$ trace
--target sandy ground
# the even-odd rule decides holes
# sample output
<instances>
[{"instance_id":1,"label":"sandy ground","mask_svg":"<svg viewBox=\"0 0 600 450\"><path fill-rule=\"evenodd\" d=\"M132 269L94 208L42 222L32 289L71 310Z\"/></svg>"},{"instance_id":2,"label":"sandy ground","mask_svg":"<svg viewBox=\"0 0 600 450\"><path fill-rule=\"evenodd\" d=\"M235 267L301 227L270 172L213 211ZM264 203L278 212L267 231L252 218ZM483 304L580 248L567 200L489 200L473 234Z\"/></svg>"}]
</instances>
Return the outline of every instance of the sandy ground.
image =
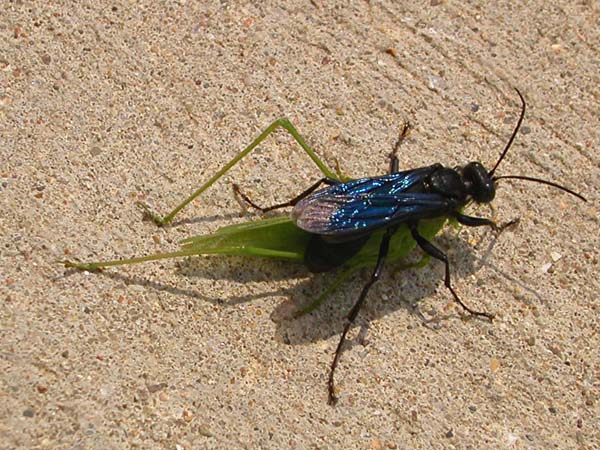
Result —
<instances>
[{"instance_id":1,"label":"sandy ground","mask_svg":"<svg viewBox=\"0 0 600 450\"><path fill-rule=\"evenodd\" d=\"M423 448L597 449L600 442L600 363L598 319L599 53L598 2L499 2L351 2L300 1L256 2L215 1L113 2L35 2L14 0L0 2L0 448L78 449L155 448L175 449L234 448L404 449ZM337 374L340 401L335 409L326 404L326 377L346 315L368 275L353 278L317 312L292 321L286 313L318 296L333 275L310 276L301 265L239 258L192 258L111 269L99 275L68 270L54 261L67 257L82 260L117 258L175 249L180 239L244 220L230 190L234 180L264 204L287 199L320 176L286 133L275 133L260 149L178 216L173 226L158 228L144 219L135 201L146 201L166 213L246 145L273 120L287 115L330 166L338 159L344 171L355 176L380 174L387 169L386 157L405 118L415 127L401 154L401 166L411 168L439 161L452 167L477 159L490 167L498 157L519 115L519 101L512 87L520 88L529 108L520 135L498 173L531 175L556 180L586 194L588 203L535 183L502 182L493 208L468 208L471 213L507 220L520 216L520 225L497 238L484 229L446 229L435 241L450 254L455 285L465 302L498 315L494 323L462 319L442 281L443 267L438 262L416 271L387 270L360 315ZM434 323L425 328L414 306Z\"/></svg>"}]
</instances>

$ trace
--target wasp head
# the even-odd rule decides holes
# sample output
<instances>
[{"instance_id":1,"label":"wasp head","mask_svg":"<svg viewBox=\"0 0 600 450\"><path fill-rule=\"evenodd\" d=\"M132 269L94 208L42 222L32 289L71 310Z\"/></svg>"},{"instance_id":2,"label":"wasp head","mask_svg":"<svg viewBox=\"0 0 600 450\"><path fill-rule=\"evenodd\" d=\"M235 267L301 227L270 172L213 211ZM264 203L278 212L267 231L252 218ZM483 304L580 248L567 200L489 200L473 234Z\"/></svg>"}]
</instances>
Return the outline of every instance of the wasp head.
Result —
<instances>
[{"instance_id":1,"label":"wasp head","mask_svg":"<svg viewBox=\"0 0 600 450\"><path fill-rule=\"evenodd\" d=\"M492 178L480 162L471 162L462 169L462 176L464 184L468 192L477 203L489 203L495 198L495 186Z\"/></svg>"}]
</instances>

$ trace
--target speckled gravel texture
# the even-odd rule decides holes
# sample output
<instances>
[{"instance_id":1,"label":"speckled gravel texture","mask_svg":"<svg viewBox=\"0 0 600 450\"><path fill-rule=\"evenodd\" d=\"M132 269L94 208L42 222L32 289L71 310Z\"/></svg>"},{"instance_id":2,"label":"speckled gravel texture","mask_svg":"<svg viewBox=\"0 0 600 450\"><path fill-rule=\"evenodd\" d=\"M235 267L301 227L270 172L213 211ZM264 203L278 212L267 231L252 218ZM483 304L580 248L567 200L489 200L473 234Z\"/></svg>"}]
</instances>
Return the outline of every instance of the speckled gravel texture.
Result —
<instances>
[{"instance_id":1,"label":"speckled gravel texture","mask_svg":"<svg viewBox=\"0 0 600 450\"><path fill-rule=\"evenodd\" d=\"M600 446L599 231L599 7L596 1L465 2L443 1L181 1L93 2L3 0L0 5L0 449L442 449L591 449ZM500 222L520 217L520 225L497 237L486 229L446 228L435 240L449 254L456 289L468 305L498 314L495 323L463 319L443 284L443 264L435 262L421 270L401 271L390 265L360 314L337 372L339 403L334 409L325 403L328 368L346 316L369 273L354 277L316 312L293 320L290 312L314 299L332 281L333 274L310 275L301 265L239 258L187 258L112 269L96 274L67 270L55 261L66 258L85 261L126 257L176 249L178 240L245 220L230 188L234 181L263 204L286 200L319 178L319 173L286 133L278 131L257 151L179 215L172 226L159 228L143 218L137 200L166 212L199 186L274 120L287 115L321 157L354 176L381 174L404 119L414 127L399 156L406 169L440 162L451 167L478 159L490 168L510 136L521 107L513 87L521 89L529 105L523 128L498 174L522 174L556 180L587 195L587 203L539 184L502 181L493 207L468 207L470 214L495 217ZM425 327L417 311L432 322Z\"/></svg>"}]
</instances>

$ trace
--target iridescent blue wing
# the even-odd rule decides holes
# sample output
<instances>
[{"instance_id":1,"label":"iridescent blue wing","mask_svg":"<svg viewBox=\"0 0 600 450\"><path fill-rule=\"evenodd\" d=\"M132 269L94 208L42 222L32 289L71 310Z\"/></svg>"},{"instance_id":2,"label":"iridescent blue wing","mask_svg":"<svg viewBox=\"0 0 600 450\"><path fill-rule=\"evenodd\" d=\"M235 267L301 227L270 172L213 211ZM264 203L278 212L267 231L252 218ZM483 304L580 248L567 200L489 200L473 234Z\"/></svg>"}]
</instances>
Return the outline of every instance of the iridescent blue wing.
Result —
<instances>
[{"instance_id":1,"label":"iridescent blue wing","mask_svg":"<svg viewBox=\"0 0 600 450\"><path fill-rule=\"evenodd\" d=\"M394 195L399 193L408 192L415 188L419 188L423 180L432 173L440 168L441 164L436 164L431 166L404 171L382 176L362 178L331 186L320 190L309 196L316 199L320 196L341 195L355 196L368 194L373 196L380 195Z\"/></svg>"},{"instance_id":2,"label":"iridescent blue wing","mask_svg":"<svg viewBox=\"0 0 600 450\"><path fill-rule=\"evenodd\" d=\"M422 192L422 182L426 177L437 169L439 165L426 167L373 178L364 178L332 186L318 191L299 202L294 209L292 216L298 227L312 233L344 239L366 234L383 227L408 221L439 216L448 210L448 199L441 195Z\"/></svg>"}]
</instances>

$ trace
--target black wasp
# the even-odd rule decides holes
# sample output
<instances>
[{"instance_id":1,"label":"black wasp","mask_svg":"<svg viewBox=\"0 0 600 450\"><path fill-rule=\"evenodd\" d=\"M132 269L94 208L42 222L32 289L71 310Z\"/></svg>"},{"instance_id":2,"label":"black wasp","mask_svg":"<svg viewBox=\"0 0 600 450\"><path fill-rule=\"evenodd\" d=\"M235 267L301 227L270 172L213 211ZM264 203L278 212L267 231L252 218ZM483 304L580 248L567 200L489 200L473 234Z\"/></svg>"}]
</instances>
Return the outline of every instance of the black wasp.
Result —
<instances>
[{"instance_id":1,"label":"black wasp","mask_svg":"<svg viewBox=\"0 0 600 450\"><path fill-rule=\"evenodd\" d=\"M408 132L408 126L405 127L390 157L389 174L375 177L368 177L344 182L331 178L324 178L290 201L266 208L258 206L236 188L239 195L253 207L264 212L293 205L292 217L298 227L312 234L305 252L305 264L311 272L326 272L340 267L357 253L375 231L385 229L379 248L378 258L372 274L349 313L331 365L328 383L328 400L330 404L335 404L334 375L347 334L358 314L372 285L380 278L388 252L391 238L401 224L406 224L414 240L425 253L445 264L445 285L450 291L455 302L470 314L492 320L493 315L471 309L459 298L451 283L448 255L418 233L419 220L443 217L453 218L463 225L472 227L487 226L499 231L515 221L500 226L490 219L466 215L462 211L470 202L489 203L495 198L497 182L502 179L520 179L545 184L559 189L586 201L584 197L570 189L552 182L527 176L517 175L494 176L495 172L514 141L525 115L526 103L521 93L516 89L522 103L521 113L514 130L500 157L490 172L479 162L471 162L462 167L448 168L439 163L415 169L400 171L397 153L400 143ZM318 190L323 183L330 186Z\"/></svg>"}]
</instances>

